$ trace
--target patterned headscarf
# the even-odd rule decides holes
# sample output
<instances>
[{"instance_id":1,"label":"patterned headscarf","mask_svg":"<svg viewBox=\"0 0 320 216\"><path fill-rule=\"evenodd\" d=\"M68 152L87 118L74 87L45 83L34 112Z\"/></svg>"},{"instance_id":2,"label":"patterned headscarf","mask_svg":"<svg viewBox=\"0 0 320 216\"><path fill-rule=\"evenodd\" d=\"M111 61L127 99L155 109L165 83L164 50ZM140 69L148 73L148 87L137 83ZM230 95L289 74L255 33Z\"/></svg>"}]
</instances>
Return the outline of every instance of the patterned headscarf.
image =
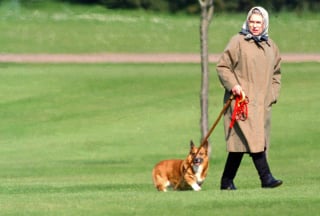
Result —
<instances>
[{"instance_id":1,"label":"patterned headscarf","mask_svg":"<svg viewBox=\"0 0 320 216\"><path fill-rule=\"evenodd\" d=\"M263 8L259 6L255 6L257 7L253 7L248 13L246 21L243 24L242 29L240 32L240 34L245 35L245 39L248 40L252 39L257 43L258 43L262 41L268 41L268 37L269 19L268 12ZM264 28L261 34L257 36L252 35L250 31L249 30L249 25L248 21L254 10L258 10L261 14L262 15L264 24Z\"/></svg>"}]
</instances>

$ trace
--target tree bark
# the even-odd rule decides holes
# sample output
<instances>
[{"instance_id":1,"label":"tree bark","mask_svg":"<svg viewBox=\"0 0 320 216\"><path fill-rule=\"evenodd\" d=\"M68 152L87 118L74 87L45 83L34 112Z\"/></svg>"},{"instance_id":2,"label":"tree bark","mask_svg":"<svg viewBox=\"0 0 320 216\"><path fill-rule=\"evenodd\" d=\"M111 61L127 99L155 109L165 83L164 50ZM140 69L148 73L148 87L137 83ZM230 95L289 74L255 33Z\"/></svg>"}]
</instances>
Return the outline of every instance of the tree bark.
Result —
<instances>
[{"instance_id":1,"label":"tree bark","mask_svg":"<svg viewBox=\"0 0 320 216\"><path fill-rule=\"evenodd\" d=\"M209 65L208 42L208 33L209 25L212 19L214 6L213 5L213 0L198 0L201 7L201 16L200 29L201 51L201 71L202 69L201 86L200 98L201 114L200 122L201 134L201 141L204 139L208 132L208 118L209 120L208 113L208 103L209 81ZM210 142L208 141L209 156L211 153L212 148Z\"/></svg>"}]
</instances>

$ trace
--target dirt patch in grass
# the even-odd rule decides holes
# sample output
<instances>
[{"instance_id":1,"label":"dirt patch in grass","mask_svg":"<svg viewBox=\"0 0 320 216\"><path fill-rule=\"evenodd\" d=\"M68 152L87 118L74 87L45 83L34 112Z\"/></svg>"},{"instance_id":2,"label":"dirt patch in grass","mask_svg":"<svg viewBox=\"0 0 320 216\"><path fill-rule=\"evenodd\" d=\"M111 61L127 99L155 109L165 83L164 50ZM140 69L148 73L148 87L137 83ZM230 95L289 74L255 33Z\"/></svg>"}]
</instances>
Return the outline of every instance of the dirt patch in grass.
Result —
<instances>
[{"instance_id":1,"label":"dirt patch in grass","mask_svg":"<svg viewBox=\"0 0 320 216\"><path fill-rule=\"evenodd\" d=\"M95 54L0 54L0 62L27 63L200 63L201 59L199 54L190 54L168 53L143 53L145 54L137 53L99 53ZM306 54L300 53L286 53L282 54L282 58L283 62L320 62L320 53L311 53ZM219 59L220 54L210 54L209 57L209 61L213 63Z\"/></svg>"}]
</instances>

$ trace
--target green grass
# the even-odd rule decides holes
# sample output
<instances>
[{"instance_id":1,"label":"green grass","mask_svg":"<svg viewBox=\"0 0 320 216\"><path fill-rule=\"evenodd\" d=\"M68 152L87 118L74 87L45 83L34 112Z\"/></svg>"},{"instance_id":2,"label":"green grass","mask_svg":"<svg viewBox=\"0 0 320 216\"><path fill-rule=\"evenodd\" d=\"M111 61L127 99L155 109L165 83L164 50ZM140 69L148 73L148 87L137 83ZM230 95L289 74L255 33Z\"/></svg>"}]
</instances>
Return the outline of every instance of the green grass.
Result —
<instances>
[{"instance_id":1,"label":"green grass","mask_svg":"<svg viewBox=\"0 0 320 216\"><path fill-rule=\"evenodd\" d=\"M0 215L185 215L298 215L319 215L320 204L319 191L319 122L318 114L319 102L318 85L320 78L319 63L283 64L283 86L280 100L273 110L272 144L269 157L273 174L284 181L284 185L277 189L271 190L261 189L258 176L249 157L245 157L236 179L237 192L220 192L219 181L226 155L221 121L212 135L213 153L208 177L201 192L180 192L158 193L152 185L151 176L152 167L157 161L174 157L184 158L188 150L189 140L199 141L199 102L200 68L197 64L93 64L86 65L76 64L0 64L0 90L1 94L0 113L0 171ZM214 71L214 65L211 65L210 112L210 122L214 121L221 109L223 90L220 86Z\"/></svg>"},{"instance_id":2,"label":"green grass","mask_svg":"<svg viewBox=\"0 0 320 216\"><path fill-rule=\"evenodd\" d=\"M18 8L10 4L0 4L0 32L1 53L81 53L114 52L149 53L153 52L172 53L178 52L185 53L199 53L200 43L199 34L200 16L172 15L138 11L134 12L111 10L98 7L71 6L67 4L51 4L29 8ZM320 14L303 14L299 17L295 14L276 14L270 11L270 35L278 44L282 52L319 52L320 46L315 37L320 34ZM220 14L216 13L210 26L209 37L209 52L218 53L222 52L231 36L239 32L246 15L242 14Z\"/></svg>"}]
</instances>

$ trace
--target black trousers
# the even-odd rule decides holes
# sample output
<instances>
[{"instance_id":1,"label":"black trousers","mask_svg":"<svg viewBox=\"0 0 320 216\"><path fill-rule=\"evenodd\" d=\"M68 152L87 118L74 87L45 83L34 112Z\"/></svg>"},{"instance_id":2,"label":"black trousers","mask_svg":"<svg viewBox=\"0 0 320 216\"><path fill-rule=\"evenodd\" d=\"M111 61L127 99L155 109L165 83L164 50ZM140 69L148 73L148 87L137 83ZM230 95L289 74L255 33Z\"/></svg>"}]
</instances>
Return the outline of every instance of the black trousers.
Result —
<instances>
[{"instance_id":1,"label":"black trousers","mask_svg":"<svg viewBox=\"0 0 320 216\"><path fill-rule=\"evenodd\" d=\"M239 167L241 163L244 153L240 152L229 152L224 169L221 180L221 184L226 183L226 184L234 179L237 173ZM267 161L266 154L265 152L261 152L257 153L248 153L251 157L259 176L262 183L268 180L268 179L271 174L271 172Z\"/></svg>"}]
</instances>

